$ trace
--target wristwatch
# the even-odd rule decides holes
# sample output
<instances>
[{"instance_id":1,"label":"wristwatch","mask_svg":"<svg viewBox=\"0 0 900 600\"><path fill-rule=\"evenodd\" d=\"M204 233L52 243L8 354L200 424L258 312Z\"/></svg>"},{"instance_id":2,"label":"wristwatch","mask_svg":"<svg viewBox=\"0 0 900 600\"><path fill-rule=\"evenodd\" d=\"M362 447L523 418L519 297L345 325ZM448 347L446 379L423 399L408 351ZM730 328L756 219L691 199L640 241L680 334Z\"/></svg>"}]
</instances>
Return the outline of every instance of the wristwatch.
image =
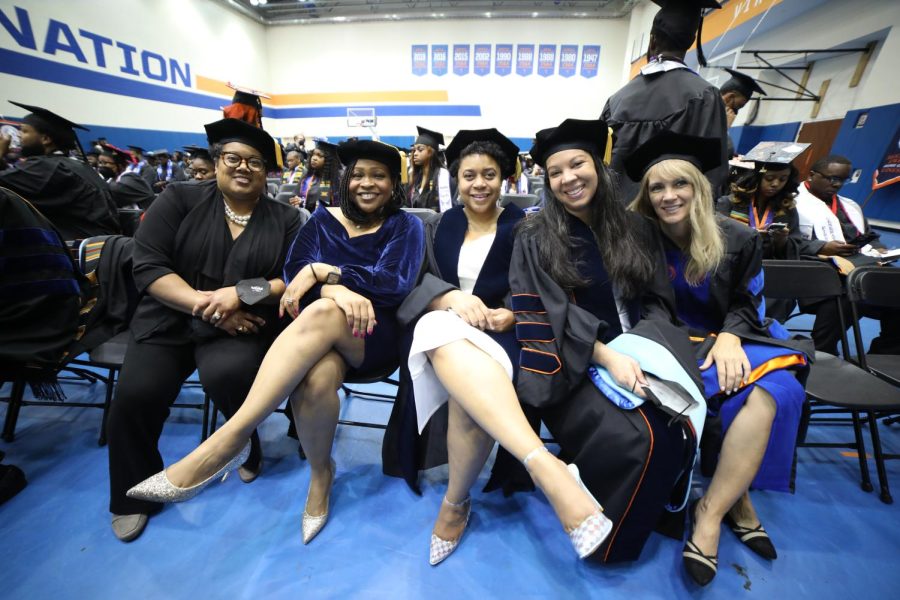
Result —
<instances>
[{"instance_id":1,"label":"wristwatch","mask_svg":"<svg viewBox=\"0 0 900 600\"><path fill-rule=\"evenodd\" d=\"M328 273L324 282L326 284L334 285L339 283L341 277L340 273L336 268Z\"/></svg>"}]
</instances>

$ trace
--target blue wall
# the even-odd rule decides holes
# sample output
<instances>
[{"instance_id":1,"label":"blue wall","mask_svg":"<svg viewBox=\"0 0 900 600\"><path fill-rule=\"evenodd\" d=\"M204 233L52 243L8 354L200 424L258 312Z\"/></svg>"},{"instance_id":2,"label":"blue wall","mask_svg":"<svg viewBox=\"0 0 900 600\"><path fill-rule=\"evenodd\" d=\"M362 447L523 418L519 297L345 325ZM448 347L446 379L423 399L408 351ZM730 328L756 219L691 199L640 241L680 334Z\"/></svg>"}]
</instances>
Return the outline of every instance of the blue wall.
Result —
<instances>
[{"instance_id":1,"label":"blue wall","mask_svg":"<svg viewBox=\"0 0 900 600\"><path fill-rule=\"evenodd\" d=\"M872 176L900 124L900 103L850 111L846 115L831 150L832 153L847 156L852 162L855 169L862 169L862 174L856 183L847 184L840 193L862 204L869 198L864 210L867 217L872 218L900 222L900 184L893 184L872 193ZM858 117L862 112L868 112L867 120L863 128L855 128Z\"/></svg>"},{"instance_id":2,"label":"blue wall","mask_svg":"<svg viewBox=\"0 0 900 600\"><path fill-rule=\"evenodd\" d=\"M735 146L736 153L745 154L761 141L795 141L801 122L793 122L763 126L748 126L732 127L729 131Z\"/></svg>"}]
</instances>

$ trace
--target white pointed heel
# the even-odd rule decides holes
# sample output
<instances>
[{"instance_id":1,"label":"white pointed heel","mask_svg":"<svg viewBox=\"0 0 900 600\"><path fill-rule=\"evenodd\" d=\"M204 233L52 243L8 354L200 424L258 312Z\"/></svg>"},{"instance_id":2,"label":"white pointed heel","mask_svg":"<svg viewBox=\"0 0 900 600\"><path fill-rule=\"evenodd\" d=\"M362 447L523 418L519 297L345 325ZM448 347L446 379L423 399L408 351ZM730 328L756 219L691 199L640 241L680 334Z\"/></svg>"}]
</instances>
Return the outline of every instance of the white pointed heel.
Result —
<instances>
[{"instance_id":1,"label":"white pointed heel","mask_svg":"<svg viewBox=\"0 0 900 600\"><path fill-rule=\"evenodd\" d=\"M449 505L457 508L465 506L466 508L465 522L462 531L457 539L452 541L443 539L432 533L430 543L429 563L434 566L445 560L449 555L453 553L459 544L467 526L471 513L471 496L458 503L453 503L447 500L445 495L442 501Z\"/></svg>"},{"instance_id":2,"label":"white pointed heel","mask_svg":"<svg viewBox=\"0 0 900 600\"><path fill-rule=\"evenodd\" d=\"M127 497L147 501L163 503L173 503L186 501L191 499L197 495L211 483L220 478L224 481L228 474L246 461L250 453L251 446L249 441L241 452L215 473L205 480L193 486L183 488L176 486L170 482L164 470L144 480L127 491Z\"/></svg>"},{"instance_id":3,"label":"white pointed heel","mask_svg":"<svg viewBox=\"0 0 900 600\"><path fill-rule=\"evenodd\" d=\"M594 503L598 510L586 518L576 527L568 533L571 542L580 559L585 559L596 551L608 536L612 528L612 521L603 514L601 506L582 481L577 465L573 464L567 465L568 471Z\"/></svg>"},{"instance_id":4,"label":"white pointed heel","mask_svg":"<svg viewBox=\"0 0 900 600\"><path fill-rule=\"evenodd\" d=\"M315 516L311 515L304 509L301 526L303 543L307 544L320 532L327 522L329 515L331 489L326 499L326 506L324 514ZM336 472L336 464L332 458L331 463L332 480L331 485L333 489L334 480Z\"/></svg>"}]
</instances>

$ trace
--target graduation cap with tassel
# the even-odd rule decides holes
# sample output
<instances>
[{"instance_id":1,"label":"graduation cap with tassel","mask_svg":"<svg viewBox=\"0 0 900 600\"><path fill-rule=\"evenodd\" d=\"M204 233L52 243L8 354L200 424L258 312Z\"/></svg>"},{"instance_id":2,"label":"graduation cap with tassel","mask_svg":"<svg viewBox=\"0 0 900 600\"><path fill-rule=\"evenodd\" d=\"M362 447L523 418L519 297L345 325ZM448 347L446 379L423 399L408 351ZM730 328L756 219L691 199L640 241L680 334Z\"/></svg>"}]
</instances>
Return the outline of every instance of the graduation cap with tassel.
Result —
<instances>
[{"instance_id":1,"label":"graduation cap with tassel","mask_svg":"<svg viewBox=\"0 0 900 600\"><path fill-rule=\"evenodd\" d=\"M703 67L708 66L702 48L702 32L704 9L721 9L721 3L715 0L651 0L661 7L654 18L651 33L660 33L669 40L679 49L687 50L696 39L697 47L697 56L699 64Z\"/></svg>"}]
</instances>

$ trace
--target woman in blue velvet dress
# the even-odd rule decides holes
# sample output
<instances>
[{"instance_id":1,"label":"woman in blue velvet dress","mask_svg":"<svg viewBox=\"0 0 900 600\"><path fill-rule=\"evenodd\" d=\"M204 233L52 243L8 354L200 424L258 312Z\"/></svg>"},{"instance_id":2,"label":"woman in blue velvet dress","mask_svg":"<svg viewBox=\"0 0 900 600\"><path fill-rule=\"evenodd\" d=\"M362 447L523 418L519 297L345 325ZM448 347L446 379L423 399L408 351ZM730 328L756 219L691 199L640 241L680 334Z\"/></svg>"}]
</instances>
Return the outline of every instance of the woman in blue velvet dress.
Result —
<instances>
[{"instance_id":1,"label":"woman in blue velvet dress","mask_svg":"<svg viewBox=\"0 0 900 600\"><path fill-rule=\"evenodd\" d=\"M515 318L509 307L508 272L516 227L525 214L512 204L502 209L498 205L501 182L513 172L518 148L495 129L460 131L446 151L463 205L444 212L436 225L429 225L427 274L401 307L401 320L416 321L408 362L420 434L437 410L448 402L446 441L450 480L431 535L429 562L435 566L454 552L467 526L472 504L470 490L485 464L496 439L514 458L525 463L535 483L545 492L581 556L596 547L605 538L597 524L606 520L563 463L547 451L518 403L513 383L518 367L519 347L514 329Z\"/></svg>"},{"instance_id":2,"label":"woman in blue velvet dress","mask_svg":"<svg viewBox=\"0 0 900 600\"><path fill-rule=\"evenodd\" d=\"M389 372L396 368L399 352L396 309L415 284L423 256L423 226L417 218L399 210L403 202L401 157L396 148L380 142L364 140L342 143L337 151L346 168L341 180L340 208L320 205L294 241L285 264L285 278L289 283L281 301L281 309L295 319L272 345L240 410L206 441L184 459L128 491L131 496L166 502L187 500L239 462L251 431L289 395L299 437L311 467L310 484L302 522L303 542L307 543L323 528L328 516L329 498L336 470L331 454L339 410L338 390L348 371L362 375Z\"/></svg>"},{"instance_id":3,"label":"woman in blue velvet dress","mask_svg":"<svg viewBox=\"0 0 900 600\"><path fill-rule=\"evenodd\" d=\"M718 413L725 433L715 473L704 496L693 507L694 530L683 551L685 569L694 581L705 586L716 574L719 531L723 520L753 552L772 560L777 554L750 501L748 487L789 491L796 435L805 394L797 375L804 376L811 346L790 339L781 325L764 316L762 260L762 246L758 232L714 213L710 187L702 172L717 164L720 140L665 133L649 140L627 162L631 178L641 181L640 192L630 208L656 221L663 235L669 275L676 297L677 313L698 341L698 356L710 413Z\"/></svg>"}]
</instances>

